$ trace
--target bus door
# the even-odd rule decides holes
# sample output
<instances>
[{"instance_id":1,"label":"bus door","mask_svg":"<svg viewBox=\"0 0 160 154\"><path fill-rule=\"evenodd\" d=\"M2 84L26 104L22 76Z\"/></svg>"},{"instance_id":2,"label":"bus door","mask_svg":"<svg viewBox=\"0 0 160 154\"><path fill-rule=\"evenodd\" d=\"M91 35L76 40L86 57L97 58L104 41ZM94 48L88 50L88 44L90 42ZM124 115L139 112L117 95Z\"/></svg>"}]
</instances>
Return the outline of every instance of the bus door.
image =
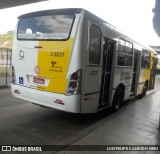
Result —
<instances>
[{"instance_id":1,"label":"bus door","mask_svg":"<svg viewBox=\"0 0 160 154\"><path fill-rule=\"evenodd\" d=\"M108 104L109 93L110 83L111 72L112 64L113 55L115 44L115 42L111 40L109 40L105 38L104 37L103 53L103 57L102 72L101 93L99 101L100 107L107 106Z\"/></svg>"},{"instance_id":2,"label":"bus door","mask_svg":"<svg viewBox=\"0 0 160 154\"><path fill-rule=\"evenodd\" d=\"M136 84L136 76L137 64L138 56L138 52L139 51L135 50L134 55L134 59L133 72L132 85L131 89L131 93L134 94L134 92Z\"/></svg>"},{"instance_id":3,"label":"bus door","mask_svg":"<svg viewBox=\"0 0 160 154\"><path fill-rule=\"evenodd\" d=\"M84 68L84 72L83 70L85 76L83 82L84 80L83 97L82 95L81 106L81 113L90 113L97 112L98 105L99 101L100 89L101 82L102 66L102 57L103 51L102 46L103 44L101 27L97 24L91 21L89 21L89 28L88 26L89 36L87 52L87 64Z\"/></svg>"},{"instance_id":4,"label":"bus door","mask_svg":"<svg viewBox=\"0 0 160 154\"><path fill-rule=\"evenodd\" d=\"M133 73L132 81L131 92L131 96L132 94L136 96L137 94L137 90L139 79L140 69L141 65L140 62L141 64L140 60L141 62L140 56L141 58L140 53L141 55L140 51L135 49L134 52L134 58Z\"/></svg>"},{"instance_id":5,"label":"bus door","mask_svg":"<svg viewBox=\"0 0 160 154\"><path fill-rule=\"evenodd\" d=\"M149 87L150 91L152 89L154 89L155 81L156 72L157 62L158 61L157 58L153 57L152 58L152 66L151 70L150 81Z\"/></svg>"}]
</instances>

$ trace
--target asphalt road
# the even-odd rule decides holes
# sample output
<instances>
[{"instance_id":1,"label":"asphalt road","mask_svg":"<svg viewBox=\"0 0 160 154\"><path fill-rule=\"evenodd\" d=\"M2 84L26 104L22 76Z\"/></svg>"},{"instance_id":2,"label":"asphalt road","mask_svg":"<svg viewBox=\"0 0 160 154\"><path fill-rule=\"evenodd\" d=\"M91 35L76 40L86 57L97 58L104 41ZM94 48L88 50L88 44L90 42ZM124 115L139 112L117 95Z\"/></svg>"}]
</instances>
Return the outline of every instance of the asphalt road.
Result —
<instances>
[{"instance_id":1,"label":"asphalt road","mask_svg":"<svg viewBox=\"0 0 160 154\"><path fill-rule=\"evenodd\" d=\"M81 131L100 120L104 118L112 112L110 110L96 114L87 114L83 115L64 112L52 109L44 108L28 103L23 100L12 97L10 89L1 89L0 92L0 144L23 144L21 145L30 144L50 145L53 144L65 144L66 140Z\"/></svg>"},{"instance_id":2,"label":"asphalt road","mask_svg":"<svg viewBox=\"0 0 160 154\"><path fill-rule=\"evenodd\" d=\"M83 115L64 112L57 110L45 108L40 107L26 102L26 101L12 97L11 92L9 88L5 89L0 89L0 145L53 145L70 143L79 139L89 132L89 126L92 130L98 127L96 124L103 119L110 117L111 118L115 116L110 109L104 111L96 114L87 114ZM148 95L151 95L160 89L160 76L157 76L155 87L155 91L148 92ZM135 100L124 105L133 105L136 100ZM77 137L77 134L81 135ZM151 96L146 96L149 97Z\"/></svg>"}]
</instances>

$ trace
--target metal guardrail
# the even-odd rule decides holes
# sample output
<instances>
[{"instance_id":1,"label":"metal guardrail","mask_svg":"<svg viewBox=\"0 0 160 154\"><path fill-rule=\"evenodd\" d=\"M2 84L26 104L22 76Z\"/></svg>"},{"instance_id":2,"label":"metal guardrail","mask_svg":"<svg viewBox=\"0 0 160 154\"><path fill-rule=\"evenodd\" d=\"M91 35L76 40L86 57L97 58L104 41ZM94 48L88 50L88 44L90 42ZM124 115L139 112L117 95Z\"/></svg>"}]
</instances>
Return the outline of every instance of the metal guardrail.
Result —
<instances>
[{"instance_id":1,"label":"metal guardrail","mask_svg":"<svg viewBox=\"0 0 160 154\"><path fill-rule=\"evenodd\" d=\"M0 48L0 85L9 84L11 83L11 75L12 73L11 70L12 72L11 67L12 69L11 63L12 65L11 61L12 49L6 48Z\"/></svg>"}]
</instances>

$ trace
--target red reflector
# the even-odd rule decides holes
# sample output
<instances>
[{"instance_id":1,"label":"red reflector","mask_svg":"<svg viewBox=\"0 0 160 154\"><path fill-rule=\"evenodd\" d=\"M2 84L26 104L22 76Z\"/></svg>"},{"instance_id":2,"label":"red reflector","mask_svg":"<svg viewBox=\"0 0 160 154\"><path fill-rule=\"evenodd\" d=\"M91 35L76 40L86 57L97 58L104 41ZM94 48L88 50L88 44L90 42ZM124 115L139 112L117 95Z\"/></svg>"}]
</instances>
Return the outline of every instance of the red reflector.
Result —
<instances>
[{"instance_id":1,"label":"red reflector","mask_svg":"<svg viewBox=\"0 0 160 154\"><path fill-rule=\"evenodd\" d=\"M54 102L55 103L59 104L64 105L63 101L61 100L56 99Z\"/></svg>"},{"instance_id":2,"label":"red reflector","mask_svg":"<svg viewBox=\"0 0 160 154\"><path fill-rule=\"evenodd\" d=\"M14 93L20 94L19 90L16 90L15 88Z\"/></svg>"}]
</instances>

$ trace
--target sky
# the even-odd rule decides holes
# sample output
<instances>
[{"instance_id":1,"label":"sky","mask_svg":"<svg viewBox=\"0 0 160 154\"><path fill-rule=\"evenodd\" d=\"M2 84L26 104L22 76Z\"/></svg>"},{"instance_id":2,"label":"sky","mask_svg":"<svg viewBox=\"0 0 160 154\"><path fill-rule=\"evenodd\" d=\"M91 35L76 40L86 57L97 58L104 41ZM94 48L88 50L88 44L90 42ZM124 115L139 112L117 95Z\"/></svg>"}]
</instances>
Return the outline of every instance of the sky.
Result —
<instances>
[{"instance_id":1,"label":"sky","mask_svg":"<svg viewBox=\"0 0 160 154\"><path fill-rule=\"evenodd\" d=\"M160 44L160 39L155 32L153 28L152 20L153 14L152 10L155 6L155 0L48 0L48 1L36 3L5 9L0 10L0 34L3 34L7 32L7 31L14 30L16 25L17 17L25 13L37 11L42 10L62 8L84 8L110 23L116 27L135 40L144 44L149 45L155 45L159 46Z\"/></svg>"}]
</instances>

